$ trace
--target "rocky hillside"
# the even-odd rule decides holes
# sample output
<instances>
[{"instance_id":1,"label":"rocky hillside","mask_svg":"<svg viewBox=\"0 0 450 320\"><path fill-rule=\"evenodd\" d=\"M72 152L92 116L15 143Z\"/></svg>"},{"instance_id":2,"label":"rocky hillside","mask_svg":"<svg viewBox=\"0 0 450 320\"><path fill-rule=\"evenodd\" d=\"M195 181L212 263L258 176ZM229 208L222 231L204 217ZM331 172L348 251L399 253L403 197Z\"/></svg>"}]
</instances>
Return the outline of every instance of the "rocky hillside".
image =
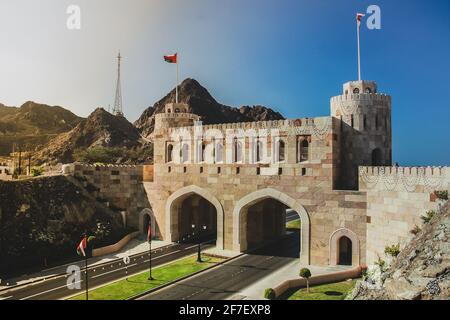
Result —
<instances>
[{"instance_id":1,"label":"rocky hillside","mask_svg":"<svg viewBox=\"0 0 450 320\"><path fill-rule=\"evenodd\" d=\"M447 202L432 219L409 243L392 262L388 269L381 277L382 283L381 287L373 287L367 282L359 282L354 291L352 298L358 300L378 300L382 299L421 300L449 299L450 295L450 203Z\"/></svg>"},{"instance_id":2,"label":"rocky hillside","mask_svg":"<svg viewBox=\"0 0 450 320\"><path fill-rule=\"evenodd\" d=\"M200 85L196 80L188 78L181 83L179 87L179 101L190 105L192 112L200 116L205 124L210 124L253 121L278 120L285 119L281 114L263 106L244 106L239 108L235 108L218 103L203 86ZM140 130L144 136L148 136L153 131L154 125L154 115L163 112L166 104L175 101L175 88L163 98L152 106L146 109L138 120L133 124Z\"/></svg>"},{"instance_id":3,"label":"rocky hillside","mask_svg":"<svg viewBox=\"0 0 450 320\"><path fill-rule=\"evenodd\" d=\"M23 148L32 149L46 142L56 135L70 130L83 120L71 112L59 106L50 106L29 101L18 107L10 107L0 104L0 155L5 155L12 151L12 143L18 144Z\"/></svg>"},{"instance_id":4,"label":"rocky hillside","mask_svg":"<svg viewBox=\"0 0 450 320\"><path fill-rule=\"evenodd\" d=\"M76 257L76 246L83 232L88 231L90 235L97 236L96 244L100 246L113 243L122 237L125 233L122 224L121 215L105 206L101 199L96 199L96 190L92 186L70 177L60 176L44 177L20 181L0 181L0 278L17 273L22 268L34 267L41 268L47 263L57 262L64 258Z\"/></svg>"},{"instance_id":5,"label":"rocky hillside","mask_svg":"<svg viewBox=\"0 0 450 320\"><path fill-rule=\"evenodd\" d=\"M100 146L109 148L118 147L128 149L134 149L143 147L144 143L141 139L139 131L129 122L123 117L113 115L101 108L97 108L90 116L79 123L75 128L68 132L60 135L50 141L45 147L33 156L36 163L52 163L59 162L68 163L74 161L74 152L78 149L82 150Z\"/></svg>"}]
</instances>

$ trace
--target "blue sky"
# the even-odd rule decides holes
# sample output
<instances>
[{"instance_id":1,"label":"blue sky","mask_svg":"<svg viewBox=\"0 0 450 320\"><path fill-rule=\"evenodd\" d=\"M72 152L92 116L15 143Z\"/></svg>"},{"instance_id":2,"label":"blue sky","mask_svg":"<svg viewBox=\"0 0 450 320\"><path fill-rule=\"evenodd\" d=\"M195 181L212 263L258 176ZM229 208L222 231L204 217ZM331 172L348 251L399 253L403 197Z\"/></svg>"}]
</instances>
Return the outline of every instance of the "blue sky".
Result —
<instances>
[{"instance_id":1,"label":"blue sky","mask_svg":"<svg viewBox=\"0 0 450 320\"><path fill-rule=\"evenodd\" d=\"M67 107L78 115L86 116L96 107L114 103L115 57L119 48L123 55L123 95L125 116L133 122L144 109L165 95L174 86L174 68L162 61L162 54L178 51L180 55L180 78L192 77L204 85L219 102L234 106L260 104L274 108L288 117L307 117L329 115L329 97L342 93L342 83L357 78L355 12L365 12L370 3L381 7L382 30L372 30L362 27L362 78L377 81L380 91L393 96L393 159L403 165L450 165L450 101L447 97L450 83L450 1L418 1L406 0L384 1L318 0L313 1L289 0L182 0L40 0L1 0L0 5L0 39L2 46L0 65L0 102L9 105L19 105L28 100ZM71 31L66 28L66 9L71 3L81 7L81 30Z\"/></svg>"}]
</instances>

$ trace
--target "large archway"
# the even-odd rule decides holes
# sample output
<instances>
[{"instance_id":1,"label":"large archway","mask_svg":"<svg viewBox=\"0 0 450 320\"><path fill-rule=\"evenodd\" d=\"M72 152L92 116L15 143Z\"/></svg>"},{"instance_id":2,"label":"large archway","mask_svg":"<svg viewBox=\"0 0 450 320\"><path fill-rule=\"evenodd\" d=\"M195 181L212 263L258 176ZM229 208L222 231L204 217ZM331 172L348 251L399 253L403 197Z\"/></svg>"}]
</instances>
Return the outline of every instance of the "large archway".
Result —
<instances>
[{"instance_id":1,"label":"large archway","mask_svg":"<svg viewBox=\"0 0 450 320\"><path fill-rule=\"evenodd\" d=\"M341 228L333 232L333 233L330 237L330 241L329 245L330 249L330 256L329 261L330 265L359 265L360 261L360 257L359 240L355 232L345 228Z\"/></svg>"},{"instance_id":2,"label":"large archway","mask_svg":"<svg viewBox=\"0 0 450 320\"><path fill-rule=\"evenodd\" d=\"M301 219L300 240L300 263L307 265L310 263L310 221L308 213L300 203L289 196L277 190L271 188L267 188L250 193L237 202L233 212L233 249L239 251L243 251L247 250L249 244L248 242L249 228L248 224L249 222L248 218L252 216L252 210L261 212L255 205L273 207L275 213L272 214L267 221L273 219L277 221L271 228L264 231L264 223L266 223L266 229L270 222L263 222L262 223L262 234L260 230L260 235L263 235L267 232L271 232L274 236L278 231L280 236L284 231L285 225L285 219L281 220L276 217L283 211L286 212L286 207L290 208L298 213ZM283 204L277 207L277 203Z\"/></svg>"},{"instance_id":3,"label":"large archway","mask_svg":"<svg viewBox=\"0 0 450 320\"><path fill-rule=\"evenodd\" d=\"M173 242L180 241L193 233L203 232L203 234L214 234L216 237L216 247L223 250L223 219L224 215L222 206L215 196L208 191L197 186L192 185L180 189L173 193L167 200L165 213L166 223L166 239ZM205 231L202 227L206 227Z\"/></svg>"}]
</instances>

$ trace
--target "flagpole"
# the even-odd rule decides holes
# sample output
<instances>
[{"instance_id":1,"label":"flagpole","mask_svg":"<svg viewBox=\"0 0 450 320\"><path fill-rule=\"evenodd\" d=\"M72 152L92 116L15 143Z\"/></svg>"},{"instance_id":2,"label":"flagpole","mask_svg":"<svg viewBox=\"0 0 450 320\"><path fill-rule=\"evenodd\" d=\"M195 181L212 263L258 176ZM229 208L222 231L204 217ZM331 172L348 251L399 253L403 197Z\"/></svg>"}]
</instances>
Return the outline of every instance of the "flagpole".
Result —
<instances>
[{"instance_id":1,"label":"flagpole","mask_svg":"<svg viewBox=\"0 0 450 320\"><path fill-rule=\"evenodd\" d=\"M176 104L178 104L178 88L179 80L179 76L178 61L179 61L178 57L178 53L177 52L176 59Z\"/></svg>"},{"instance_id":2,"label":"flagpole","mask_svg":"<svg viewBox=\"0 0 450 320\"><path fill-rule=\"evenodd\" d=\"M85 287L86 293L86 300L88 300L88 265L87 252L85 252L85 277L86 289ZM87 250L87 246L86 244L86 248Z\"/></svg>"},{"instance_id":3,"label":"flagpole","mask_svg":"<svg viewBox=\"0 0 450 320\"><path fill-rule=\"evenodd\" d=\"M357 20L357 37L358 55L358 80L361 81L361 71L360 54L360 21Z\"/></svg>"},{"instance_id":4,"label":"flagpole","mask_svg":"<svg viewBox=\"0 0 450 320\"><path fill-rule=\"evenodd\" d=\"M151 245L151 235L150 233L150 238L148 239L149 245L149 276L148 280L154 280L152 276L152 262ZM150 229L150 226L149 227Z\"/></svg>"}]
</instances>

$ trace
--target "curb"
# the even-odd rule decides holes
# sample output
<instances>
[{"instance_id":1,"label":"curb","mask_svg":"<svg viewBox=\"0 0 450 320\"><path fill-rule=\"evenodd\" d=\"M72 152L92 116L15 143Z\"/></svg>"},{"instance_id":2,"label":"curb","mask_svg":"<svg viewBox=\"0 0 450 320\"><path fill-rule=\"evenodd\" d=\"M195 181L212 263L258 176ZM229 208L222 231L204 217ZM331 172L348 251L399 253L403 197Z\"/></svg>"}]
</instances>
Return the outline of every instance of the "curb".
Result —
<instances>
[{"instance_id":1,"label":"curb","mask_svg":"<svg viewBox=\"0 0 450 320\"><path fill-rule=\"evenodd\" d=\"M30 285L49 280L58 278L59 277L67 275L64 271L63 273L60 273L47 276L40 279L32 280L19 284L11 286L6 288L0 289L0 293L3 293L8 291L13 290ZM106 262L100 263L95 265L87 266L90 271L92 268L96 268L100 267L122 260L121 258L119 258ZM141 252L130 256L130 258L134 258L132 257L139 255L147 253L145 252ZM167 245L162 247L154 249L155 251L164 248L171 246L172 245ZM74 264L80 262L78 261L74 261ZM58 266L55 268L61 267L66 265L61 265L63 266ZM152 252L153 254L153 249Z\"/></svg>"},{"instance_id":2,"label":"curb","mask_svg":"<svg viewBox=\"0 0 450 320\"><path fill-rule=\"evenodd\" d=\"M160 286L155 287L146 291L130 297L124 300L135 300L146 295L153 293L180 282L187 279L208 271L209 271L220 266L232 261L246 254L242 253L238 255L227 259L212 266L185 276L179 278L167 283Z\"/></svg>"}]
</instances>

